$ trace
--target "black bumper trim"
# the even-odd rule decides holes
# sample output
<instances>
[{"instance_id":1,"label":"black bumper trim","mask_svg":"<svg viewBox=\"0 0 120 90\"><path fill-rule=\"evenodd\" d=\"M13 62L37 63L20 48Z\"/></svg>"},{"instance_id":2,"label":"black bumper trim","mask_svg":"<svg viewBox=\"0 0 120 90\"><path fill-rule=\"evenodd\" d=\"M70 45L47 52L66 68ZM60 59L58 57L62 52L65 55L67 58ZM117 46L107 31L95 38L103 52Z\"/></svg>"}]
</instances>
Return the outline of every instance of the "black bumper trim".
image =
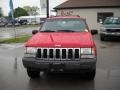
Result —
<instances>
[{"instance_id":1,"label":"black bumper trim","mask_svg":"<svg viewBox=\"0 0 120 90\"><path fill-rule=\"evenodd\" d=\"M23 58L23 64L25 68L30 68L44 70L42 71L46 70L50 70L51 69L51 65L55 66L59 66L61 70L62 69L67 70L71 70L86 69L94 69L96 65L96 60L97 62L96 58L94 59L81 59L80 61L76 60L78 61L73 60L75 61L66 61L68 60L64 61L65 60L61 61L56 61L58 60L50 61L51 60L47 61L43 60L38 60L34 58ZM62 66L64 67L61 67Z\"/></svg>"}]
</instances>

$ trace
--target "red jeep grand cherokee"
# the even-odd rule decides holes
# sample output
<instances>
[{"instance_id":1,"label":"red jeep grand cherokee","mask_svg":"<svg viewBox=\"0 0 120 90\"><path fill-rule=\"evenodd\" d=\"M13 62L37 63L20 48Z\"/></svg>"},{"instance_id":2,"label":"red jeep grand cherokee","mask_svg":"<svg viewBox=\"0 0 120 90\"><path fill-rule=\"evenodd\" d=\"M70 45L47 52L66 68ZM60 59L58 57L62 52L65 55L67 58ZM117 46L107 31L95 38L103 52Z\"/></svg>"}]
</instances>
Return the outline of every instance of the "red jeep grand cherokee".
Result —
<instances>
[{"instance_id":1,"label":"red jeep grand cherokee","mask_svg":"<svg viewBox=\"0 0 120 90\"><path fill-rule=\"evenodd\" d=\"M40 29L38 33L37 33L29 40L28 41L25 46L25 53L23 59L23 64L27 71L28 76L32 78L35 78L40 76L40 71L49 71L53 72L56 71L63 72L72 71L72 72L76 71L81 72L81 71L85 71L85 75L86 75L88 79L94 79L96 71L96 63L97 59L96 52L96 47L92 37L91 32L88 27L86 23L85 19L81 18L78 16L58 16L54 17L51 17L47 19Z\"/></svg>"}]
</instances>

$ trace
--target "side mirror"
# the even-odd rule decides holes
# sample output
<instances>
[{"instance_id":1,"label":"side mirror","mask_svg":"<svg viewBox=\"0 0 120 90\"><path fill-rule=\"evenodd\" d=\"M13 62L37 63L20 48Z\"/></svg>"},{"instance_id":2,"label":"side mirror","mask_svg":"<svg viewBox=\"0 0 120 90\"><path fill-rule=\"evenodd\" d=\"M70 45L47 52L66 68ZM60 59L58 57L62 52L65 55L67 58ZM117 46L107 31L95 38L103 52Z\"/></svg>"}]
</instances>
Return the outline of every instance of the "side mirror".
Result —
<instances>
[{"instance_id":1,"label":"side mirror","mask_svg":"<svg viewBox=\"0 0 120 90\"><path fill-rule=\"evenodd\" d=\"M93 35L98 34L98 30L91 30L91 34Z\"/></svg>"},{"instance_id":2,"label":"side mirror","mask_svg":"<svg viewBox=\"0 0 120 90\"><path fill-rule=\"evenodd\" d=\"M33 30L32 33L32 35L36 35L34 34L38 33L38 30Z\"/></svg>"}]
</instances>

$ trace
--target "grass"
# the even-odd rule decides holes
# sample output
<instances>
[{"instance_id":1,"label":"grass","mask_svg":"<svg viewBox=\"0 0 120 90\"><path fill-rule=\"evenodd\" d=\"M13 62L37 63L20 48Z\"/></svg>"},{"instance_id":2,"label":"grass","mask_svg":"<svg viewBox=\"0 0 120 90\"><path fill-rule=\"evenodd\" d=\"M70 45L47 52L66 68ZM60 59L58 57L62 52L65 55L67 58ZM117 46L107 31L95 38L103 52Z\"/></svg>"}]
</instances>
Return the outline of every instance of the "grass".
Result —
<instances>
[{"instance_id":1,"label":"grass","mask_svg":"<svg viewBox=\"0 0 120 90\"><path fill-rule=\"evenodd\" d=\"M30 37L31 39L31 35L23 35L25 36L21 36L14 38L4 39L0 39L0 43L7 43L5 44L14 43L22 43L26 42Z\"/></svg>"}]
</instances>

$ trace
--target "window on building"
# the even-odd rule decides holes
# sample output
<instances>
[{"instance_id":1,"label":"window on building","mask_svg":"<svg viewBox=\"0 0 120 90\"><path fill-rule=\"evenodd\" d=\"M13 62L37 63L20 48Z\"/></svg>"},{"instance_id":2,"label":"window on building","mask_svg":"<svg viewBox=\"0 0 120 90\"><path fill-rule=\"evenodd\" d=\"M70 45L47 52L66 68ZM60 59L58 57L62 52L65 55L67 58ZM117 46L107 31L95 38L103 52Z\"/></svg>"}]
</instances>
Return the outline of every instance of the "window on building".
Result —
<instances>
[{"instance_id":1,"label":"window on building","mask_svg":"<svg viewBox=\"0 0 120 90\"><path fill-rule=\"evenodd\" d=\"M113 12L101 12L97 13L97 22L99 23L104 22L104 20L108 17L113 17L114 16Z\"/></svg>"}]
</instances>

